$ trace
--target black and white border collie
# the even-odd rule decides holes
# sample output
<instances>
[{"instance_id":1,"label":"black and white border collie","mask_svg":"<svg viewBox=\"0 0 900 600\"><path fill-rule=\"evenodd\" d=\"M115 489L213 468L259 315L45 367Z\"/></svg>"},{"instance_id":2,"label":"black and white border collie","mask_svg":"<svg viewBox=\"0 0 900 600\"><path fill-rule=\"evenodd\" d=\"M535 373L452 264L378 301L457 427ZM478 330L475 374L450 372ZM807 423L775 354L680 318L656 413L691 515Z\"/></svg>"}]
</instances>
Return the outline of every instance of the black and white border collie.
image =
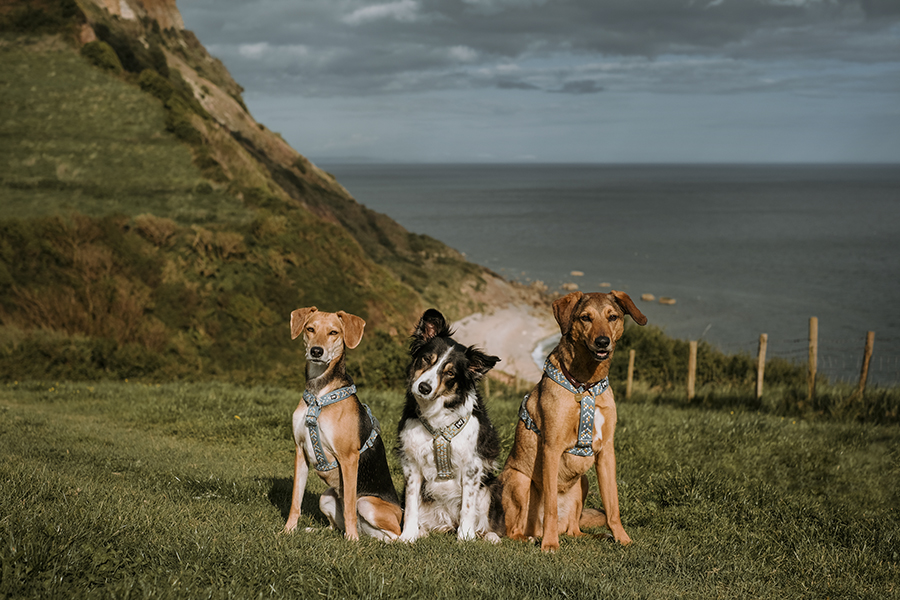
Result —
<instances>
[{"instance_id":1,"label":"black and white border collie","mask_svg":"<svg viewBox=\"0 0 900 600\"><path fill-rule=\"evenodd\" d=\"M465 347L452 339L453 334L442 314L433 308L424 313L411 338L406 401L398 428L397 450L405 479L404 522L400 541L412 542L433 532L457 531L458 540L470 540L479 537L497 543L505 530L500 498L501 486L494 474L500 449L499 437L490 421L476 384L500 359L473 347ZM449 443L450 470L443 477L439 474L434 432L438 432L446 427L454 434Z\"/></svg>"}]
</instances>

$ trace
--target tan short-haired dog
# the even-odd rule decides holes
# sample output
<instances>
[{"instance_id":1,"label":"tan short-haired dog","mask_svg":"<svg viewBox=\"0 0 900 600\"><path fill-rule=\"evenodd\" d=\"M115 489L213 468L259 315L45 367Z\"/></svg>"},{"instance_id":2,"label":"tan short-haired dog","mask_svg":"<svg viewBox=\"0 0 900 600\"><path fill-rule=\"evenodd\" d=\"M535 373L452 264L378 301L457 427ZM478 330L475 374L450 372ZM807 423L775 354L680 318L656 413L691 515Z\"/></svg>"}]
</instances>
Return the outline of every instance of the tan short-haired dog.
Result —
<instances>
[{"instance_id":1,"label":"tan short-haired dog","mask_svg":"<svg viewBox=\"0 0 900 600\"><path fill-rule=\"evenodd\" d=\"M648 321L625 292L613 291L609 293L572 293L553 302L554 315L560 327L562 338L547 360L542 378L522 404L513 446L501 476L507 537L519 540L542 537L541 550L554 551L559 548L559 532L574 536L581 535L581 527L607 526L619 543L628 544L631 540L622 526L619 513L614 442L616 405L607 377L615 344L623 333L625 313L642 326ZM585 474L593 464L596 469L604 512L583 508L589 485Z\"/></svg>"},{"instance_id":2,"label":"tan short-haired dog","mask_svg":"<svg viewBox=\"0 0 900 600\"><path fill-rule=\"evenodd\" d=\"M347 538L358 539L359 532L384 540L395 540L401 533L402 510L390 473L377 421L366 406L360 403L356 395L356 388L345 369L345 349L357 347L363 336L365 320L342 311L335 313L319 312L316 307L296 309L291 315L291 330L292 340L302 335L306 348L306 386L302 400L293 414L293 430L296 452L291 506L284 532L291 532L296 528L301 511L301 506L310 466L330 487L320 498L320 507L332 526L344 531Z\"/></svg>"}]
</instances>

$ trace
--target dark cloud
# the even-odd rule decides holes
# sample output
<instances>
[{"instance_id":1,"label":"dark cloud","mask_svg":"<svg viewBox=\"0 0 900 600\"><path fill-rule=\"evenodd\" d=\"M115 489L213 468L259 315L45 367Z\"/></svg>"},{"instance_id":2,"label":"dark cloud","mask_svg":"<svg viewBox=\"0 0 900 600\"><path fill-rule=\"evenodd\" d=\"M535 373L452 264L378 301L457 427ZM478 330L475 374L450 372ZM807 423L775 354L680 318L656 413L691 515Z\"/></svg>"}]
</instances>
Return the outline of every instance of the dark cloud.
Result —
<instances>
[{"instance_id":1,"label":"dark cloud","mask_svg":"<svg viewBox=\"0 0 900 600\"><path fill-rule=\"evenodd\" d=\"M594 80L579 80L575 81L566 81L558 91L559 93L576 94L591 94L603 91L603 88Z\"/></svg>"},{"instance_id":2,"label":"dark cloud","mask_svg":"<svg viewBox=\"0 0 900 600\"><path fill-rule=\"evenodd\" d=\"M627 86L661 90L702 89L719 92L752 84L747 72L758 72L762 81L791 64L839 61L850 64L897 64L900 53L900 0L389 0L376 2L321 0L180 0L179 5L186 22L247 88L312 96L401 93L444 89L491 88L590 93Z\"/></svg>"},{"instance_id":3,"label":"dark cloud","mask_svg":"<svg viewBox=\"0 0 900 600\"><path fill-rule=\"evenodd\" d=\"M518 81L499 79L495 86L501 89L535 90L541 90L539 86L522 81Z\"/></svg>"}]
</instances>

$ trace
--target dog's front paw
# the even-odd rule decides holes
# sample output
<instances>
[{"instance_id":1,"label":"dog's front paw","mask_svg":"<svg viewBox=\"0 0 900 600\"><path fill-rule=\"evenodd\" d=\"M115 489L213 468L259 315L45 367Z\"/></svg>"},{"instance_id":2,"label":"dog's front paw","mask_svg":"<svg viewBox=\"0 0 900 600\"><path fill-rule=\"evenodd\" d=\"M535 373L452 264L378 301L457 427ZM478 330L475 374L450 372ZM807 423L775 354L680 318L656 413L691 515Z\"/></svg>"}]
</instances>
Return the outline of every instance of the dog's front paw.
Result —
<instances>
[{"instance_id":1,"label":"dog's front paw","mask_svg":"<svg viewBox=\"0 0 900 600\"><path fill-rule=\"evenodd\" d=\"M417 540L419 536L417 531L410 532L406 531L403 531L398 540L405 543L413 543Z\"/></svg>"},{"instance_id":2,"label":"dog's front paw","mask_svg":"<svg viewBox=\"0 0 900 600\"><path fill-rule=\"evenodd\" d=\"M460 528L457 536L459 541L470 541L476 539L476 534L474 529Z\"/></svg>"},{"instance_id":3,"label":"dog's front paw","mask_svg":"<svg viewBox=\"0 0 900 600\"><path fill-rule=\"evenodd\" d=\"M500 544L501 540L500 536L494 532L489 532L485 534L484 539L489 542L493 544Z\"/></svg>"},{"instance_id":4,"label":"dog's front paw","mask_svg":"<svg viewBox=\"0 0 900 600\"><path fill-rule=\"evenodd\" d=\"M558 540L555 543L544 540L541 545L542 552L554 553L560 548Z\"/></svg>"},{"instance_id":5,"label":"dog's front paw","mask_svg":"<svg viewBox=\"0 0 900 600\"><path fill-rule=\"evenodd\" d=\"M632 543L631 538L623 530L620 535L614 536L617 542L623 545L628 545Z\"/></svg>"}]
</instances>

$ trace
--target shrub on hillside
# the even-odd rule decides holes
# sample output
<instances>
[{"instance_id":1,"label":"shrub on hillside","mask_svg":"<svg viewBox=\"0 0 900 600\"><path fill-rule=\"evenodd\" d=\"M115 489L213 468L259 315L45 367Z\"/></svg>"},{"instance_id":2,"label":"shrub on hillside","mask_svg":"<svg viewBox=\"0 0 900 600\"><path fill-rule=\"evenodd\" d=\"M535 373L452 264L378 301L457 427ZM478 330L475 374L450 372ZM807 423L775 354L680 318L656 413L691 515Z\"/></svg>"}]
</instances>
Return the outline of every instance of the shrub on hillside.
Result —
<instances>
[{"instance_id":1,"label":"shrub on hillside","mask_svg":"<svg viewBox=\"0 0 900 600\"><path fill-rule=\"evenodd\" d=\"M144 69L137 80L142 90L156 97L165 103L170 99L176 91L168 80L153 69Z\"/></svg>"},{"instance_id":2,"label":"shrub on hillside","mask_svg":"<svg viewBox=\"0 0 900 600\"><path fill-rule=\"evenodd\" d=\"M161 48L157 45L153 45L149 50L148 56L151 67L163 77L168 78L170 74L170 72L165 55Z\"/></svg>"},{"instance_id":3,"label":"shrub on hillside","mask_svg":"<svg viewBox=\"0 0 900 600\"><path fill-rule=\"evenodd\" d=\"M100 40L96 40L83 46L80 51L81 55L94 65L102 69L115 73L121 72L123 68L119 59L115 52L109 44Z\"/></svg>"},{"instance_id":4,"label":"shrub on hillside","mask_svg":"<svg viewBox=\"0 0 900 600\"><path fill-rule=\"evenodd\" d=\"M0 16L0 31L12 31L21 33L38 34L54 33L65 30L70 24L84 21L83 15L75 0L52 0L39 3L30 1L15 0L2 3L8 8L12 5L11 10Z\"/></svg>"},{"instance_id":5,"label":"shrub on hillside","mask_svg":"<svg viewBox=\"0 0 900 600\"><path fill-rule=\"evenodd\" d=\"M135 225L139 233L146 239L158 247L165 246L169 241L177 232L179 228L173 219L158 217L154 215L145 213L134 218Z\"/></svg>"}]
</instances>

